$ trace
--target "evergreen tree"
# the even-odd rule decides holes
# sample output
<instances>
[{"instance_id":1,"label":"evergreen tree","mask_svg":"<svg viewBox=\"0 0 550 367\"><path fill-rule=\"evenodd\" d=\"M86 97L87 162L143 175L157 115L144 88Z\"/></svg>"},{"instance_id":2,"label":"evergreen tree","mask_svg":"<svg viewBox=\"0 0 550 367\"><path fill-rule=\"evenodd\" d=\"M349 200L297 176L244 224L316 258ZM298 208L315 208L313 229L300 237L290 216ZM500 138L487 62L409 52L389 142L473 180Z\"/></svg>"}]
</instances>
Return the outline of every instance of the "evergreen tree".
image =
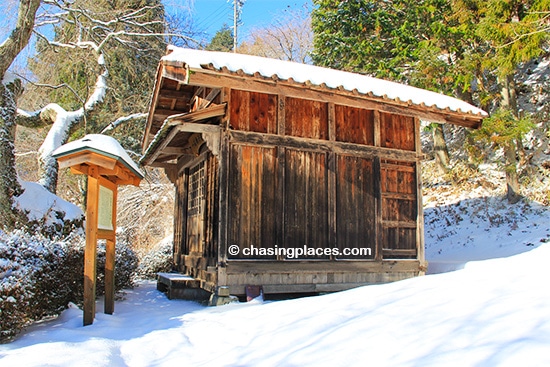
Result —
<instances>
[{"instance_id":1,"label":"evergreen tree","mask_svg":"<svg viewBox=\"0 0 550 367\"><path fill-rule=\"evenodd\" d=\"M529 118L520 114L518 110L514 74L519 63L541 55L548 36L546 19L550 13L550 0L394 0L386 1L366 0L348 1L314 0L316 7L313 12L314 48L313 61L318 64L348 70L367 73L376 76L404 82L423 88L454 95L493 113L486 126L475 138L489 137L495 147L503 149L506 160L504 165L507 176L508 197L511 202L517 201L519 188L516 156L523 154L522 139L530 125Z\"/></svg>"},{"instance_id":2,"label":"evergreen tree","mask_svg":"<svg viewBox=\"0 0 550 367\"><path fill-rule=\"evenodd\" d=\"M378 77L407 82L412 64L419 59L419 43L431 38L435 28L444 21L445 9L449 7L446 0L424 0L420 1L406 0L381 1L377 0L342 1L330 0L314 0L314 9L312 13L312 26L314 33L314 51L312 56L315 64L349 71L371 74Z\"/></svg>"},{"instance_id":3,"label":"evergreen tree","mask_svg":"<svg viewBox=\"0 0 550 367\"><path fill-rule=\"evenodd\" d=\"M422 0L418 1L406 0L380 1L374 0L348 1L314 0L315 6L312 16L312 25L314 33L314 45L313 60L316 64L334 68L369 74L377 77L389 79L448 94L452 93L447 83L441 83L439 79L452 73L442 60L436 65L429 63L424 69L430 69L432 75L428 79L416 72L418 64L427 56L433 57L433 61L439 61L442 53L429 53L434 47L452 53L452 43L458 36L452 32L454 24L447 22L451 4L446 0ZM438 124L432 124L431 129L434 139L434 148L436 161L443 172L447 171L449 166L449 157L442 126Z\"/></svg>"},{"instance_id":4,"label":"evergreen tree","mask_svg":"<svg viewBox=\"0 0 550 367\"><path fill-rule=\"evenodd\" d=\"M206 50L213 51L217 51L228 52L232 51L233 47L233 34L230 28L225 24L220 30L216 32L209 45L206 46Z\"/></svg>"},{"instance_id":5,"label":"evergreen tree","mask_svg":"<svg viewBox=\"0 0 550 367\"><path fill-rule=\"evenodd\" d=\"M543 48L548 36L543 32L533 32L529 31L540 18L544 11L548 12L548 0L488 0L484 1L476 0L461 5L470 12L476 21L472 23L477 37L484 40L488 46L487 51L481 58L481 65L488 73L492 73L496 81L496 92L492 102L492 117L486 121L486 126L477 135L482 137L489 138L494 142L495 146L503 150L505 159L504 165L505 169L507 186L507 197L510 203L516 202L521 198L518 171L518 163L517 156L523 156L523 137L534 126L529 116L523 116L518 109L515 75L516 68L520 62L527 61L540 55L544 52Z\"/></svg>"}]
</instances>

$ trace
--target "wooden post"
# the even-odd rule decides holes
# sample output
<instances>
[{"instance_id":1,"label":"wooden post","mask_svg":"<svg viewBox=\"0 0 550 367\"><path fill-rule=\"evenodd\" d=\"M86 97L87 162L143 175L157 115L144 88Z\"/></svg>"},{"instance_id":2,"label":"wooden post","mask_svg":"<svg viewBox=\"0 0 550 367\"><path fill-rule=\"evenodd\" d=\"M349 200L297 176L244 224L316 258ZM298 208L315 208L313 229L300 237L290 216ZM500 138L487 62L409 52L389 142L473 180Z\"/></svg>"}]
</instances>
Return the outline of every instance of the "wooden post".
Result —
<instances>
[{"instance_id":1,"label":"wooden post","mask_svg":"<svg viewBox=\"0 0 550 367\"><path fill-rule=\"evenodd\" d=\"M98 220L98 226L104 225L106 228L100 228L98 238L106 240L105 277L104 313L109 314L113 314L114 310L115 282L115 258L116 236L116 227L117 193L118 189L117 185L108 180L101 178L100 181L104 193L108 193L105 198L98 198L103 205L106 205L106 208L100 209L100 217L105 214L108 220L105 220L104 224L102 220ZM111 210L109 214L108 210L110 204ZM106 210L106 213L102 213L101 210ZM112 195L108 194L110 190Z\"/></svg>"},{"instance_id":2,"label":"wooden post","mask_svg":"<svg viewBox=\"0 0 550 367\"><path fill-rule=\"evenodd\" d=\"M104 309L104 313L109 314L113 314L114 310L114 306L115 286L114 282L115 266L115 239L107 239L106 244L105 274L105 288Z\"/></svg>"},{"instance_id":3,"label":"wooden post","mask_svg":"<svg viewBox=\"0 0 550 367\"><path fill-rule=\"evenodd\" d=\"M92 324L95 316L96 277L97 247L98 208L99 188L99 182L98 167L92 166L89 171L88 178L88 186L86 216L86 244L84 256L84 302L83 309L84 314L83 321L84 326Z\"/></svg>"}]
</instances>

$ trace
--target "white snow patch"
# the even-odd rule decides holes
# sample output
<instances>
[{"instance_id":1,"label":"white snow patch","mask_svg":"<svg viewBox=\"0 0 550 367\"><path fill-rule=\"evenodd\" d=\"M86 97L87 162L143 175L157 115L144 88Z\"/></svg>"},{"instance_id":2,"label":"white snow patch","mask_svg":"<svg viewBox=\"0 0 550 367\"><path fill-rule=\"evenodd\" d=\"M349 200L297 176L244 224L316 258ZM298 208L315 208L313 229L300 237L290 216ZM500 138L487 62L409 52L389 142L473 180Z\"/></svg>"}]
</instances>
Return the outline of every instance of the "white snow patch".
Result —
<instances>
[{"instance_id":1,"label":"white snow patch","mask_svg":"<svg viewBox=\"0 0 550 367\"><path fill-rule=\"evenodd\" d=\"M0 358L7 365L39 366L43 365L62 366L86 365L95 366L174 366L183 364L209 366L358 366L368 364L379 366L540 366L550 364L550 355L546 352L550 341L550 294L546 282L550 274L547 262L550 257L550 245L544 245L530 252L506 259L490 260L473 264L460 271L417 278L385 285L363 287L348 291L323 296L276 302L257 302L209 308L187 301L167 300L164 295L156 291L154 283L144 281L137 289L127 291L125 301L117 302L115 315L102 315L102 299L97 302L98 313L93 325L82 328L82 312L72 306L55 321L38 324L13 343L0 346Z\"/></svg>"},{"instance_id":2,"label":"white snow patch","mask_svg":"<svg viewBox=\"0 0 550 367\"><path fill-rule=\"evenodd\" d=\"M390 99L398 99L405 102L410 100L414 104L419 105L423 103L428 106L436 106L440 109L448 108L453 111L460 111L487 116L486 112L468 103L449 96L397 83L358 74L293 62L240 54L187 49L174 46L169 46L170 53L161 59L170 62L185 62L190 68L200 69L204 65L213 65L217 70L225 67L234 72L241 70L245 73L252 75L257 72L266 77L276 76L281 79L286 80L291 78L295 81L301 83L310 82L315 85L325 84L331 88L342 87L350 92L356 89L360 93L365 94L372 93L378 97L386 96Z\"/></svg>"},{"instance_id":3,"label":"white snow patch","mask_svg":"<svg viewBox=\"0 0 550 367\"><path fill-rule=\"evenodd\" d=\"M27 212L29 220L35 220L39 221L45 219L45 225L51 225L62 220L56 217L56 212L64 213L65 220L77 220L82 219L84 215L82 210L78 206L66 201L51 193L38 183L23 181L19 180L24 191L22 195L18 197L14 197L14 206L18 209Z\"/></svg>"},{"instance_id":4,"label":"white snow patch","mask_svg":"<svg viewBox=\"0 0 550 367\"><path fill-rule=\"evenodd\" d=\"M7 85L14 82L17 78L17 77L15 74L8 71L6 71L2 80L3 85Z\"/></svg>"}]
</instances>

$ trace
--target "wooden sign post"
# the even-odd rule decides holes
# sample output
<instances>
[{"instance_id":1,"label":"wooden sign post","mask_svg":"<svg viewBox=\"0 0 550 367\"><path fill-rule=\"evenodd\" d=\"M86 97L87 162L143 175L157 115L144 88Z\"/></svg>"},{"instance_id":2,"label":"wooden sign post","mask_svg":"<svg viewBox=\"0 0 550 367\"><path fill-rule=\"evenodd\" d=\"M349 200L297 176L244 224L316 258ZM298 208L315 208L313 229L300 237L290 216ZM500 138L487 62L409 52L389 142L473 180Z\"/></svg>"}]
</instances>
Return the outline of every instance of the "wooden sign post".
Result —
<instances>
[{"instance_id":1,"label":"wooden sign post","mask_svg":"<svg viewBox=\"0 0 550 367\"><path fill-rule=\"evenodd\" d=\"M114 311L115 275L116 217L118 185L132 184L138 186L144 175L115 139L104 135L87 135L82 139L66 144L55 151L53 155L58 161L60 168L70 167L73 174L84 174L88 176L86 215L86 244L84 256L84 313L83 322L84 326L92 324L95 316L96 277L97 261L97 239L106 239L105 280L105 289L104 312L111 315Z\"/></svg>"}]
</instances>

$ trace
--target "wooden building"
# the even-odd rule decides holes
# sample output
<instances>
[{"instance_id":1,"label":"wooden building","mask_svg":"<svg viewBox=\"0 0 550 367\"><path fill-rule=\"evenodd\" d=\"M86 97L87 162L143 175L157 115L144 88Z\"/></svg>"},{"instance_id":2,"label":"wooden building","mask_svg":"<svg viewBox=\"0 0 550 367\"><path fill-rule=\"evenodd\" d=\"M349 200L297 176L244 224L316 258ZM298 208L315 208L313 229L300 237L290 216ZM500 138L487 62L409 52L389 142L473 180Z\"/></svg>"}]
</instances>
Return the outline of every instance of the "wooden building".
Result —
<instances>
[{"instance_id":1,"label":"wooden building","mask_svg":"<svg viewBox=\"0 0 550 367\"><path fill-rule=\"evenodd\" d=\"M247 285L262 285L265 293L288 293L336 291L361 285L388 282L416 276L425 272L420 166L421 159L420 120L478 128L487 113L460 100L415 88L351 73L282 61L243 55L192 50L170 47L168 53L160 62L143 140L144 154L141 164L164 168L176 187L174 242L174 263L181 273L191 276L202 289L213 292L220 286L228 286L233 295L243 295Z\"/></svg>"}]
</instances>

